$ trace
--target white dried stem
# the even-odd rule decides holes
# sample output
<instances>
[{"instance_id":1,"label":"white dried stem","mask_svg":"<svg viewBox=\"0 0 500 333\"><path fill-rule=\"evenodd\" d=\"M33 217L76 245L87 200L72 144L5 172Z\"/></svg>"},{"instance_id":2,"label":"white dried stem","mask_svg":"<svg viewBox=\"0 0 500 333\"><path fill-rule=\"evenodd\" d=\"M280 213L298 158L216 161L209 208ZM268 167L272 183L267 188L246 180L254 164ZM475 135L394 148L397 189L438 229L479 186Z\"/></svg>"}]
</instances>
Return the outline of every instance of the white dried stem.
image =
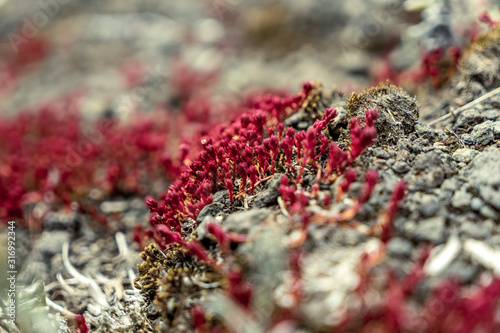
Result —
<instances>
[{"instance_id":1,"label":"white dried stem","mask_svg":"<svg viewBox=\"0 0 500 333\"><path fill-rule=\"evenodd\" d=\"M72 265L69 260L69 242L65 242L63 246L62 253L63 264L70 275L79 280L81 283L89 286L91 291L92 296L97 303L104 308L110 307L108 303L105 296L97 284L94 280L85 276L76 270Z\"/></svg>"}]
</instances>

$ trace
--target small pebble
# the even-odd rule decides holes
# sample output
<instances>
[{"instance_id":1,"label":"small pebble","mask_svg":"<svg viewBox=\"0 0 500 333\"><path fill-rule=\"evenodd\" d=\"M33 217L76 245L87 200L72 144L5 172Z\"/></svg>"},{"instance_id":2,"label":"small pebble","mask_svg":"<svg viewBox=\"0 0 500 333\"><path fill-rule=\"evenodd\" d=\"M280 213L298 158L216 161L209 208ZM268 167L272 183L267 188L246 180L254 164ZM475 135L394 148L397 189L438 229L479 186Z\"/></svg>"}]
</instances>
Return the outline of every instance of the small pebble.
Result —
<instances>
[{"instance_id":1,"label":"small pebble","mask_svg":"<svg viewBox=\"0 0 500 333\"><path fill-rule=\"evenodd\" d=\"M474 197L473 199L472 197L470 208L471 206L471 209L476 211L480 210L480 208L484 206L484 202L480 199L476 197Z\"/></svg>"},{"instance_id":2,"label":"small pebble","mask_svg":"<svg viewBox=\"0 0 500 333\"><path fill-rule=\"evenodd\" d=\"M445 238L445 223L446 221L444 216L438 216L423 220L419 222L414 233L415 238L420 241L429 242L436 244L442 243Z\"/></svg>"},{"instance_id":3,"label":"small pebble","mask_svg":"<svg viewBox=\"0 0 500 333\"><path fill-rule=\"evenodd\" d=\"M418 208L421 214L425 217L430 217L432 216L438 211L439 207L439 201L437 197L433 195L429 195L427 194L422 196L421 202Z\"/></svg>"},{"instance_id":4,"label":"small pebble","mask_svg":"<svg viewBox=\"0 0 500 333\"><path fill-rule=\"evenodd\" d=\"M460 138L465 143L463 144L469 145L473 145L477 142L476 141L470 134L462 134Z\"/></svg>"},{"instance_id":5,"label":"small pebble","mask_svg":"<svg viewBox=\"0 0 500 333\"><path fill-rule=\"evenodd\" d=\"M460 209L465 209L469 207L471 203L472 197L472 195L468 193L463 190L461 190L456 192L453 196L451 201L451 205L455 208Z\"/></svg>"},{"instance_id":6,"label":"small pebble","mask_svg":"<svg viewBox=\"0 0 500 333\"><path fill-rule=\"evenodd\" d=\"M411 253L413 248L413 244L409 241L403 238L397 237L390 240L387 246L388 252L395 256L402 257L408 257Z\"/></svg>"},{"instance_id":7,"label":"small pebble","mask_svg":"<svg viewBox=\"0 0 500 333\"><path fill-rule=\"evenodd\" d=\"M387 159L391 157L391 154L385 150L381 148L375 148L373 151L374 156L381 159Z\"/></svg>"},{"instance_id":8,"label":"small pebble","mask_svg":"<svg viewBox=\"0 0 500 333\"><path fill-rule=\"evenodd\" d=\"M484 227L483 225L469 221L467 221L460 226L460 230L463 235L467 236L467 238L482 239L489 238L491 235L491 231Z\"/></svg>"},{"instance_id":9,"label":"small pebble","mask_svg":"<svg viewBox=\"0 0 500 333\"><path fill-rule=\"evenodd\" d=\"M405 162L403 161L396 161L392 167L393 171L397 173L405 173L409 171L410 170L410 166Z\"/></svg>"},{"instance_id":10,"label":"small pebble","mask_svg":"<svg viewBox=\"0 0 500 333\"><path fill-rule=\"evenodd\" d=\"M479 213L483 216L487 218L490 218L494 220L498 220L499 219L499 215L498 214L494 209L487 205L485 205L480 208Z\"/></svg>"},{"instance_id":11,"label":"small pebble","mask_svg":"<svg viewBox=\"0 0 500 333\"><path fill-rule=\"evenodd\" d=\"M129 202L127 201L106 201L101 203L100 208L103 213L123 212L127 210L129 206Z\"/></svg>"},{"instance_id":12,"label":"small pebble","mask_svg":"<svg viewBox=\"0 0 500 333\"><path fill-rule=\"evenodd\" d=\"M460 148L462 149L458 149L453 153L452 157L454 161L467 163L471 161L478 153L477 151L471 149L465 148Z\"/></svg>"},{"instance_id":13,"label":"small pebble","mask_svg":"<svg viewBox=\"0 0 500 333\"><path fill-rule=\"evenodd\" d=\"M487 145L492 141L494 140L494 126L492 121L486 121L482 123L477 125L476 125L471 133L471 135L478 144L483 145Z\"/></svg>"},{"instance_id":14,"label":"small pebble","mask_svg":"<svg viewBox=\"0 0 500 333\"><path fill-rule=\"evenodd\" d=\"M455 191L458 189L458 180L455 178L449 178L445 180L444 180L442 184L441 189L448 191L454 192Z\"/></svg>"},{"instance_id":15,"label":"small pebble","mask_svg":"<svg viewBox=\"0 0 500 333\"><path fill-rule=\"evenodd\" d=\"M234 213L228 216L224 224L227 229L228 230L235 233L247 235L252 235L256 233L261 227L261 223L267 219L272 214L271 210L264 208L258 209L252 209L252 210Z\"/></svg>"}]
</instances>

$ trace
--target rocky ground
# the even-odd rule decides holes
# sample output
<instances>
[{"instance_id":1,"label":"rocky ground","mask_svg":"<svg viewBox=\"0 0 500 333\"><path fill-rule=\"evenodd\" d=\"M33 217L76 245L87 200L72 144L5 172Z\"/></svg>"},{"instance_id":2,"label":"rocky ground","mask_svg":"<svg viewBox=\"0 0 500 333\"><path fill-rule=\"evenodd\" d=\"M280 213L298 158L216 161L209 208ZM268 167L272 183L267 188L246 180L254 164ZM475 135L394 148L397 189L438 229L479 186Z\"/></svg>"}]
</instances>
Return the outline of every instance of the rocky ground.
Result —
<instances>
[{"instance_id":1,"label":"rocky ground","mask_svg":"<svg viewBox=\"0 0 500 333\"><path fill-rule=\"evenodd\" d=\"M250 193L231 203L226 189L212 194L214 200L199 213L196 220L183 226L182 237L199 241L218 265L212 265L189 256L179 245L163 251L152 245L138 244L133 240L137 224L147 228L150 215L143 196L117 196L94 200L95 192L87 194L109 223L103 227L93 215L79 211L76 205L54 210L43 217L41 230L16 227L19 296L18 327L9 326L4 311L0 325L6 332L74 332L74 315L83 314L92 332L193 332L194 304L200 303L207 309L203 324L206 329L223 327L234 332L328 332L335 328L348 331L433 332L435 317L411 313L412 308L446 318L448 312L427 306L433 292L444 283L457 284L450 299L473 299L474 292L494 281L500 270L500 93L479 99L500 86L500 40L498 27L465 48L457 71L436 91L429 82L404 87L384 86L367 90L382 61L384 50L397 49L391 56L396 66L409 60L411 37L400 37L420 20L420 32L440 20L430 10L425 21L403 7L375 1L367 5L321 1L313 5L306 1L247 4L238 1L182 2L89 1L84 5L73 0L59 6L52 19L36 36L50 41L50 57L24 66L15 83L2 91L1 109L9 114L76 89L86 91L81 112L90 119L113 113L126 120L131 98L139 109L150 113L160 102L175 107L180 95L177 69L188 63L206 78L193 92L211 94L215 100L237 95L245 90L266 87L295 89L307 79L321 80L307 103L283 121L285 126L305 131L332 106L340 113L327 130L329 139L346 148L348 121L373 106L378 112L377 139L352 165L358 175L346 193L339 194L339 185L346 176L321 184L314 196L315 170L306 168L301 189L312 197L305 210L314 217L303 235L299 231L299 220L279 197L282 174L297 176L284 167ZM227 269L222 267L238 267L254 296L247 309L228 296ZM376 231L386 214L394 186L403 178L407 191L393 219L390 238L386 243ZM8 1L0 9L8 19L0 26L6 39L20 18L32 18L39 10ZM354 205L363 193L368 169L378 170L378 179L370 198L354 216L338 223L331 221ZM370 13L387 14L386 22L361 45L352 42L346 52L345 40L353 40L362 22L378 22ZM410 304L398 326L389 330L386 322L374 313L391 304ZM210 222L222 226L227 232L247 237L245 242L233 241L226 251L205 228ZM479 13L454 11L446 28L455 29L458 21L471 22ZM404 302L387 286L409 284L408 276L418 276L417 282L404 295ZM413 36L426 36L429 43L443 43L458 36L433 37L413 31ZM1 51L8 59L11 45L4 43ZM456 304L441 297L441 309ZM319 201L328 194L331 205ZM370 314L377 320L365 325Z\"/></svg>"}]
</instances>

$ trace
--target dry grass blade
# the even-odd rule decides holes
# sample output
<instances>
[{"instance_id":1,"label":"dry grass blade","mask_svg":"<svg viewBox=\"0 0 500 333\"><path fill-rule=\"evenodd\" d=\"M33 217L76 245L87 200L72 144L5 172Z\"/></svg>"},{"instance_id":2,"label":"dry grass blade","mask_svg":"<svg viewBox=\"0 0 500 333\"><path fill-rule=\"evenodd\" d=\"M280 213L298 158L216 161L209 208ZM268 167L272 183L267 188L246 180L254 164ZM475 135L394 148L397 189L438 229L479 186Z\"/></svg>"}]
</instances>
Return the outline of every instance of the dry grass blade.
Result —
<instances>
[{"instance_id":1,"label":"dry grass blade","mask_svg":"<svg viewBox=\"0 0 500 333\"><path fill-rule=\"evenodd\" d=\"M78 279L82 284L89 285L91 289L93 297L98 303L101 307L105 308L109 307L106 297L102 292L98 285L94 280L87 277L78 272L72 265L69 260L69 243L65 242L63 246L62 255L63 263L65 267L69 274Z\"/></svg>"},{"instance_id":2,"label":"dry grass blade","mask_svg":"<svg viewBox=\"0 0 500 333\"><path fill-rule=\"evenodd\" d=\"M432 126L440 122L448 119L459 114L470 107L471 107L491 97L500 92L500 87L497 88L470 102L460 107L454 111L446 114L436 119L429 123L427 125Z\"/></svg>"}]
</instances>

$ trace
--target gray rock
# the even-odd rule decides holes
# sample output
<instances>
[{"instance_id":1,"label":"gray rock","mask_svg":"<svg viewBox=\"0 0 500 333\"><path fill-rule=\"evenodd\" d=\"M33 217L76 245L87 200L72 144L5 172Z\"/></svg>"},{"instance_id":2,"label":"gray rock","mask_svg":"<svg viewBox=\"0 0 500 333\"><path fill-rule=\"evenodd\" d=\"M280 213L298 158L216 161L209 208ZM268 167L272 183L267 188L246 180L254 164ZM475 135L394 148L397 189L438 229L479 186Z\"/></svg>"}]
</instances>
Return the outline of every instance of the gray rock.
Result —
<instances>
[{"instance_id":1,"label":"gray rock","mask_svg":"<svg viewBox=\"0 0 500 333\"><path fill-rule=\"evenodd\" d=\"M337 242L342 246L355 246L359 244L365 240L366 238L367 237L361 234L357 231L352 229L342 229L338 228L334 234L332 238L332 242Z\"/></svg>"},{"instance_id":2,"label":"gray rock","mask_svg":"<svg viewBox=\"0 0 500 333\"><path fill-rule=\"evenodd\" d=\"M433 143L437 141L443 140L447 137L443 130L439 129L434 129L428 125L426 124L418 123L415 127L417 133L419 137L427 139L428 141Z\"/></svg>"},{"instance_id":3,"label":"gray rock","mask_svg":"<svg viewBox=\"0 0 500 333\"><path fill-rule=\"evenodd\" d=\"M407 257L411 255L413 247L413 244L409 241L403 238L397 237L396 238L392 238L389 242L387 246L389 253L395 256L400 257Z\"/></svg>"},{"instance_id":4,"label":"gray rock","mask_svg":"<svg viewBox=\"0 0 500 333\"><path fill-rule=\"evenodd\" d=\"M227 194L227 190L221 190L219 191L218 191L212 196L213 200L213 202L219 202L223 203L225 199L228 195Z\"/></svg>"},{"instance_id":5,"label":"gray rock","mask_svg":"<svg viewBox=\"0 0 500 333\"><path fill-rule=\"evenodd\" d=\"M444 172L442 168L437 168L426 174L422 177L422 180L425 184L427 188L436 188L440 186L442 186L441 185L445 179L445 177Z\"/></svg>"},{"instance_id":6,"label":"gray rock","mask_svg":"<svg viewBox=\"0 0 500 333\"><path fill-rule=\"evenodd\" d=\"M446 221L444 216L438 216L423 220L419 222L414 233L414 237L419 241L430 242L435 244L442 243L445 239L445 223Z\"/></svg>"},{"instance_id":7,"label":"gray rock","mask_svg":"<svg viewBox=\"0 0 500 333\"><path fill-rule=\"evenodd\" d=\"M492 126L493 128L494 133L495 137L495 138L499 138L500 136L500 121L495 121Z\"/></svg>"},{"instance_id":8,"label":"gray rock","mask_svg":"<svg viewBox=\"0 0 500 333\"><path fill-rule=\"evenodd\" d=\"M124 212L124 211L128 210L129 206L129 202L127 201L103 201L100 206L100 210L104 213Z\"/></svg>"},{"instance_id":9,"label":"gray rock","mask_svg":"<svg viewBox=\"0 0 500 333\"><path fill-rule=\"evenodd\" d=\"M469 221L465 221L460 227L460 232L467 238L483 239L491 237L491 230L489 230L480 223L476 223Z\"/></svg>"},{"instance_id":10,"label":"gray rock","mask_svg":"<svg viewBox=\"0 0 500 333\"><path fill-rule=\"evenodd\" d=\"M403 150L407 150L409 151L411 149L412 145L410 140L406 138L401 138L397 143L397 150L399 151Z\"/></svg>"},{"instance_id":11,"label":"gray rock","mask_svg":"<svg viewBox=\"0 0 500 333\"><path fill-rule=\"evenodd\" d=\"M453 193L448 191L440 191L438 197L440 201L444 201L448 202L452 200L451 199L453 195Z\"/></svg>"},{"instance_id":12,"label":"gray rock","mask_svg":"<svg viewBox=\"0 0 500 333\"><path fill-rule=\"evenodd\" d=\"M418 208L420 212L424 217L428 217L432 216L438 211L439 207L439 201L437 197L433 195L429 195L427 194L422 196L421 202Z\"/></svg>"},{"instance_id":13,"label":"gray rock","mask_svg":"<svg viewBox=\"0 0 500 333\"><path fill-rule=\"evenodd\" d=\"M47 281L49 274L47 264L43 262L39 261L31 261L23 266L17 277L17 281L24 284L29 284L36 279L39 279L43 281Z\"/></svg>"},{"instance_id":14,"label":"gray rock","mask_svg":"<svg viewBox=\"0 0 500 333\"><path fill-rule=\"evenodd\" d=\"M451 201L451 205L455 208L460 209L465 209L469 207L471 203L472 197L472 195L466 192L466 191L462 189L454 193Z\"/></svg>"},{"instance_id":15,"label":"gray rock","mask_svg":"<svg viewBox=\"0 0 500 333\"><path fill-rule=\"evenodd\" d=\"M410 167L406 162L402 161L396 161L392 167L393 170L397 173L405 173L409 171L410 169Z\"/></svg>"},{"instance_id":16,"label":"gray rock","mask_svg":"<svg viewBox=\"0 0 500 333\"><path fill-rule=\"evenodd\" d=\"M474 194L479 193L479 196L486 202L500 211L500 151L498 148L490 147L478 155L464 170L464 176L468 177L469 185L473 190Z\"/></svg>"},{"instance_id":17,"label":"gray rock","mask_svg":"<svg viewBox=\"0 0 500 333\"><path fill-rule=\"evenodd\" d=\"M70 233L65 231L43 231L40 239L36 242L35 248L43 254L48 256L52 256L56 254L61 253L62 249L64 243L70 241Z\"/></svg>"},{"instance_id":18,"label":"gray rock","mask_svg":"<svg viewBox=\"0 0 500 333\"><path fill-rule=\"evenodd\" d=\"M72 230L76 227L77 223L77 218L76 214L72 213L56 212L49 212L43 221L43 228L48 231L55 230Z\"/></svg>"},{"instance_id":19,"label":"gray rock","mask_svg":"<svg viewBox=\"0 0 500 333\"><path fill-rule=\"evenodd\" d=\"M461 113L453 127L455 132L461 128L470 128L475 125L483 122L489 120L496 120L498 117L498 111L490 112L491 111L486 111L481 108L471 107ZM471 136L475 141L475 139L471 132ZM473 144L480 144L480 142L476 142Z\"/></svg>"},{"instance_id":20,"label":"gray rock","mask_svg":"<svg viewBox=\"0 0 500 333\"><path fill-rule=\"evenodd\" d=\"M494 126L492 121L486 121L482 123L477 125L476 125L471 133L471 135L476 142L481 145L487 145L492 141L494 140L495 135L494 130Z\"/></svg>"},{"instance_id":21,"label":"gray rock","mask_svg":"<svg viewBox=\"0 0 500 333\"><path fill-rule=\"evenodd\" d=\"M491 184L491 186L484 186L480 187L480 194L483 199L491 205L497 209L500 209L500 190L499 186L495 184Z\"/></svg>"},{"instance_id":22,"label":"gray rock","mask_svg":"<svg viewBox=\"0 0 500 333\"><path fill-rule=\"evenodd\" d=\"M282 174L276 173L271 179L267 181L265 189L257 194L253 202L253 207L260 208L271 206L277 204L277 199L280 195L279 191L280 181L281 183Z\"/></svg>"},{"instance_id":23,"label":"gray rock","mask_svg":"<svg viewBox=\"0 0 500 333\"><path fill-rule=\"evenodd\" d=\"M404 233L409 234L414 234L417 229L417 224L416 222L411 220L405 221L402 223L397 223L398 220L397 220L396 221L395 226L400 228L399 229ZM401 220L399 220L399 221L403 221Z\"/></svg>"},{"instance_id":24,"label":"gray rock","mask_svg":"<svg viewBox=\"0 0 500 333\"><path fill-rule=\"evenodd\" d=\"M454 192L458 189L459 183L458 185L458 180L455 178L449 178L445 180L444 181L442 184L441 189L447 191Z\"/></svg>"},{"instance_id":25,"label":"gray rock","mask_svg":"<svg viewBox=\"0 0 500 333\"><path fill-rule=\"evenodd\" d=\"M476 211L480 210L480 208L484 206L484 202L480 199L476 197L474 197L471 201L471 206L470 204L471 209Z\"/></svg>"},{"instance_id":26,"label":"gray rock","mask_svg":"<svg viewBox=\"0 0 500 333\"><path fill-rule=\"evenodd\" d=\"M373 151L373 155L378 158L383 159L387 159L391 157L391 154L385 150L381 148L375 148Z\"/></svg>"},{"instance_id":27,"label":"gray rock","mask_svg":"<svg viewBox=\"0 0 500 333\"><path fill-rule=\"evenodd\" d=\"M216 201L214 201L214 202L204 207L199 213L196 219L198 223L200 223L206 218L204 217L210 216L215 217L218 213L224 209L224 204L220 202Z\"/></svg>"},{"instance_id":28,"label":"gray rock","mask_svg":"<svg viewBox=\"0 0 500 333\"><path fill-rule=\"evenodd\" d=\"M253 234L260 228L260 224L265 220L271 216L272 212L271 210L264 208L258 209L252 209L248 211L234 213L228 216L223 224L229 231L240 234L249 235Z\"/></svg>"},{"instance_id":29,"label":"gray rock","mask_svg":"<svg viewBox=\"0 0 500 333\"><path fill-rule=\"evenodd\" d=\"M429 168L441 166L442 162L440 156L435 152L437 151L429 151L431 152L423 153L419 154L415 159L414 163L413 164L413 170L418 171L420 171L425 170Z\"/></svg>"},{"instance_id":30,"label":"gray rock","mask_svg":"<svg viewBox=\"0 0 500 333\"><path fill-rule=\"evenodd\" d=\"M477 142L476 141L470 134L462 134L460 137L464 144L469 145L473 145Z\"/></svg>"},{"instance_id":31,"label":"gray rock","mask_svg":"<svg viewBox=\"0 0 500 333\"><path fill-rule=\"evenodd\" d=\"M499 214L493 209L489 206L488 205L484 205L484 206L480 208L479 212L482 216L498 221L500 218Z\"/></svg>"},{"instance_id":32,"label":"gray rock","mask_svg":"<svg viewBox=\"0 0 500 333\"><path fill-rule=\"evenodd\" d=\"M441 274L444 276L450 276L454 278L459 283L470 283L474 280L480 268L476 265L472 265L467 263L462 259L455 259Z\"/></svg>"},{"instance_id":33,"label":"gray rock","mask_svg":"<svg viewBox=\"0 0 500 333\"><path fill-rule=\"evenodd\" d=\"M460 148L462 149L458 149L453 153L452 157L454 161L467 163L471 161L478 153L477 151L471 149L465 148Z\"/></svg>"},{"instance_id":34,"label":"gray rock","mask_svg":"<svg viewBox=\"0 0 500 333\"><path fill-rule=\"evenodd\" d=\"M207 228L208 223L212 222L214 223L218 223L219 225L218 221L210 216L206 216L203 220L197 227L196 229L197 237L198 240L203 240L207 238L209 238L209 233L208 233L206 228Z\"/></svg>"}]
</instances>

